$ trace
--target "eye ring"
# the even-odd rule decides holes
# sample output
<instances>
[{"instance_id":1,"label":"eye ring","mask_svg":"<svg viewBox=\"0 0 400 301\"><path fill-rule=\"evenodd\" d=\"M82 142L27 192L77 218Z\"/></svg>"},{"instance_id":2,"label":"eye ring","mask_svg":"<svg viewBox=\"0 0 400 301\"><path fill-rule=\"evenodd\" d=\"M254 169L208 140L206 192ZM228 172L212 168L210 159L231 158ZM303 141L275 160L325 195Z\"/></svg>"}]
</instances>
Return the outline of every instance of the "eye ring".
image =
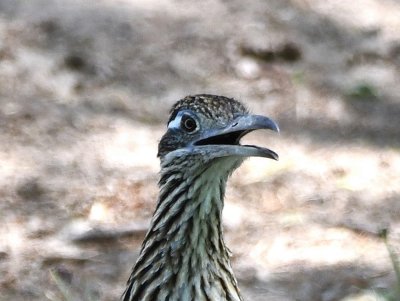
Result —
<instances>
[{"instance_id":1,"label":"eye ring","mask_svg":"<svg viewBox=\"0 0 400 301\"><path fill-rule=\"evenodd\" d=\"M182 116L180 124L181 128L185 130L185 131L189 133L192 133L198 128L196 120L192 117L186 114Z\"/></svg>"}]
</instances>

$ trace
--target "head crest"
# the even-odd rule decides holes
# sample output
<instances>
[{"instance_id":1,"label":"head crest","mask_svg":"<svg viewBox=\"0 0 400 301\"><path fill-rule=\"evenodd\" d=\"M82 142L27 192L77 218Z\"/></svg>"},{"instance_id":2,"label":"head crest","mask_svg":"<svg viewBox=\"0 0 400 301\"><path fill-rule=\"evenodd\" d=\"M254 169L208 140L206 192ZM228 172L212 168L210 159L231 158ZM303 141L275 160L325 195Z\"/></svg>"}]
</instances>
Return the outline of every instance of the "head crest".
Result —
<instances>
[{"instance_id":1,"label":"head crest","mask_svg":"<svg viewBox=\"0 0 400 301\"><path fill-rule=\"evenodd\" d=\"M187 109L204 115L208 118L217 119L229 119L233 118L236 114L244 114L248 113L247 108L241 103L235 99L226 97L207 94L198 94L200 95L187 96L176 103L172 108L170 112L170 117L169 122L174 119L179 111L183 109Z\"/></svg>"}]
</instances>

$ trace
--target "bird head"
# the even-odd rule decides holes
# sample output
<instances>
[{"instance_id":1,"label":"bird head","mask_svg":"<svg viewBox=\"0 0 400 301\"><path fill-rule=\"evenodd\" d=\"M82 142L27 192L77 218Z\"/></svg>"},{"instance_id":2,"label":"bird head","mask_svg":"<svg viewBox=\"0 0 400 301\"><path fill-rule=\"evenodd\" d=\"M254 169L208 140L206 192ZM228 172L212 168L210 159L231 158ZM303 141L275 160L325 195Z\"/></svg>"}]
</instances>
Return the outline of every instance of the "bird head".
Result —
<instances>
[{"instance_id":1,"label":"bird head","mask_svg":"<svg viewBox=\"0 0 400 301\"><path fill-rule=\"evenodd\" d=\"M259 115L253 115L249 113L245 106L236 100L222 96L203 94L201 95L187 96L176 103L171 109L167 132L163 136L159 144L158 155L162 162L166 160L169 161L187 155L193 155L197 157L201 157L203 162L208 162L214 159L220 158L233 157L241 159L254 156L270 158L278 161L278 155L273 151L267 148L251 145L241 145L240 140L243 136L255 130L262 129L267 129L279 132L278 126L274 121L267 117Z\"/></svg>"}]
</instances>

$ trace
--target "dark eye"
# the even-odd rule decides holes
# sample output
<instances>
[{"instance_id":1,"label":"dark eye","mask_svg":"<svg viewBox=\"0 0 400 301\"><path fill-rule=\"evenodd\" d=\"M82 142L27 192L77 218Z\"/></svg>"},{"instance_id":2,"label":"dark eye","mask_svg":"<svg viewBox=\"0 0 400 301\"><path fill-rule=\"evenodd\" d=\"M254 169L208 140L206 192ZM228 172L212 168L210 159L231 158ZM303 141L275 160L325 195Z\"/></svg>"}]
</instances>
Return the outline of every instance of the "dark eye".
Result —
<instances>
[{"instance_id":1,"label":"dark eye","mask_svg":"<svg viewBox=\"0 0 400 301\"><path fill-rule=\"evenodd\" d=\"M197 124L195 119L188 115L183 115L181 119L181 128L190 133L196 130L197 128Z\"/></svg>"}]
</instances>

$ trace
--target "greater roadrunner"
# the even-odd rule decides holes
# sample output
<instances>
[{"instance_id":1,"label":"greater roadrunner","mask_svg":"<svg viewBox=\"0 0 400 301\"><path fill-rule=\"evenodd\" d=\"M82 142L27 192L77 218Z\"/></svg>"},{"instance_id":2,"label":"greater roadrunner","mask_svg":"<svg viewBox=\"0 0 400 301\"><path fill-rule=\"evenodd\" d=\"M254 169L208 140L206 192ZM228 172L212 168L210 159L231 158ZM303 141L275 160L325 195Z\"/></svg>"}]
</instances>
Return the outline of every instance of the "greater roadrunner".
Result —
<instances>
[{"instance_id":1,"label":"greater roadrunner","mask_svg":"<svg viewBox=\"0 0 400 301\"><path fill-rule=\"evenodd\" d=\"M128 281L126 289L122 297L122 301L207 301L242 300L230 263L230 253L223 240L221 217L225 189L227 178L243 161L245 157L256 156L278 160L278 155L271 150L255 146L239 144L240 138L253 130L262 129L278 130L277 124L267 117L249 114L247 109L239 102L230 98L205 94L185 97L172 107L167 130L159 143L158 156L161 161L160 193L157 206L152 219L150 228L144 240L139 257Z\"/></svg>"}]
</instances>

